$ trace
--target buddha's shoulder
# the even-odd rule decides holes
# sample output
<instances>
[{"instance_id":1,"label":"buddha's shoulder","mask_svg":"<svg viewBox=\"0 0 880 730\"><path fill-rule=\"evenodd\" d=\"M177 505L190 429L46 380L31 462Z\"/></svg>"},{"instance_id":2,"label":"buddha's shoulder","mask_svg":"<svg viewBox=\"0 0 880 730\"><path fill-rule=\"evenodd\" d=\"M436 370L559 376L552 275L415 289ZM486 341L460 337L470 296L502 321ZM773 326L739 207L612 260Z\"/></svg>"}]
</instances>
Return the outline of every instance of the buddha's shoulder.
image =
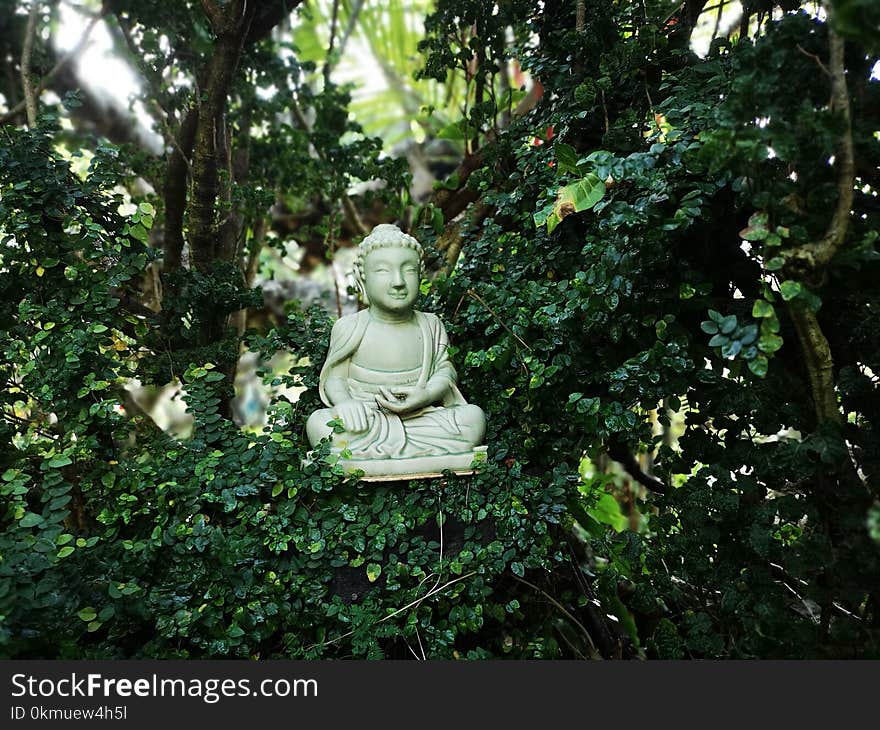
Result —
<instances>
[{"instance_id":1,"label":"buddha's shoulder","mask_svg":"<svg viewBox=\"0 0 880 730\"><path fill-rule=\"evenodd\" d=\"M427 323L433 327L435 327L440 324L440 320L437 315L429 312L425 312L420 310L414 310L414 314L415 314L417 318L423 318Z\"/></svg>"},{"instance_id":2,"label":"buddha's shoulder","mask_svg":"<svg viewBox=\"0 0 880 730\"><path fill-rule=\"evenodd\" d=\"M344 315L335 321L332 328L332 334L335 336L343 336L355 331L358 327L363 325L366 321L368 317L367 309L355 313Z\"/></svg>"}]
</instances>

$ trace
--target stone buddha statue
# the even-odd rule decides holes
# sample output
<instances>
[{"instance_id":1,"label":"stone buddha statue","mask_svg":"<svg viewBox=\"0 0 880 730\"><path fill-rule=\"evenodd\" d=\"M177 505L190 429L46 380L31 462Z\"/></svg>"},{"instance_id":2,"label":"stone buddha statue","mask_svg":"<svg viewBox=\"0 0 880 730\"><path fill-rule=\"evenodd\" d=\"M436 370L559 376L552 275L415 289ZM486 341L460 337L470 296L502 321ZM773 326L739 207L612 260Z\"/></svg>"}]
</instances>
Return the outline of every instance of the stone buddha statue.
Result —
<instances>
[{"instance_id":1,"label":"stone buddha statue","mask_svg":"<svg viewBox=\"0 0 880 730\"><path fill-rule=\"evenodd\" d=\"M480 447L485 431L485 415L478 406L467 403L456 385L457 376L447 354L448 338L438 316L413 309L419 290L423 251L418 241L394 225L380 224L360 243L354 274L368 309L341 317L333 326L328 354L320 375L320 397L327 407L314 412L307 421L307 435L312 446L330 436L333 452L349 451L349 457L339 462L347 468L363 470L366 478L387 479L440 475L442 470L470 473L474 460L485 458L486 447ZM329 423L338 419L343 431Z\"/></svg>"}]
</instances>

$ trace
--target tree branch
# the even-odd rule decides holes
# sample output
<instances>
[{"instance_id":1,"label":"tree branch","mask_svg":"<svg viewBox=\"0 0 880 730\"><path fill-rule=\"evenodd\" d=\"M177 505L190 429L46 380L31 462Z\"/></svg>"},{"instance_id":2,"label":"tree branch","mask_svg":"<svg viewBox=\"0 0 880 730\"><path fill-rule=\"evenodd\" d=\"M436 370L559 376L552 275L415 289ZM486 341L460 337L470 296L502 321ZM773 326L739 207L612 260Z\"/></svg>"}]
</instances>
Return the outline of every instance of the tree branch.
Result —
<instances>
[{"instance_id":1,"label":"tree branch","mask_svg":"<svg viewBox=\"0 0 880 730\"><path fill-rule=\"evenodd\" d=\"M223 30L225 22L225 17L220 7L212 0L201 0L201 4L206 16L207 16L214 32L219 35Z\"/></svg>"},{"instance_id":2,"label":"tree branch","mask_svg":"<svg viewBox=\"0 0 880 730\"><path fill-rule=\"evenodd\" d=\"M855 175L854 153L849 96L845 74L844 59L844 41L833 28L833 8L825 2L828 15L827 25L829 36L830 57L828 69L831 82L831 105L843 118L844 128L838 143L836 162L838 166L837 204L826 232L819 240L799 247L791 251L787 257L791 263L816 273L828 264L845 240L854 197Z\"/></svg>"},{"instance_id":3,"label":"tree branch","mask_svg":"<svg viewBox=\"0 0 880 730\"><path fill-rule=\"evenodd\" d=\"M302 0L261 0L244 42L249 46L258 42L268 36L275 27L286 17L290 15L295 8L301 4Z\"/></svg>"},{"instance_id":4,"label":"tree branch","mask_svg":"<svg viewBox=\"0 0 880 730\"><path fill-rule=\"evenodd\" d=\"M813 400L817 424L827 421L842 425L843 419L838 403L834 380L832 355L828 341L822 330L815 313L808 306L798 303L790 303L788 307L803 354Z\"/></svg>"},{"instance_id":5,"label":"tree branch","mask_svg":"<svg viewBox=\"0 0 880 730\"><path fill-rule=\"evenodd\" d=\"M24 37L20 66L22 85L28 124L31 128L36 125L37 113L37 95L31 76L30 69L33 47L40 10L40 0L32 0Z\"/></svg>"},{"instance_id":6,"label":"tree branch","mask_svg":"<svg viewBox=\"0 0 880 730\"><path fill-rule=\"evenodd\" d=\"M366 0L354 0L350 12L348 22L338 47L340 57L342 56L347 45L347 43L355 28L359 14Z\"/></svg>"},{"instance_id":7,"label":"tree branch","mask_svg":"<svg viewBox=\"0 0 880 730\"><path fill-rule=\"evenodd\" d=\"M829 36L829 68L831 83L831 107L843 115L844 127L838 146L838 199L826 232L819 240L795 248L787 255L785 267L794 276L798 275L821 279L825 268L845 241L854 195L855 176L853 143L848 89L845 76L844 43L833 27L833 8L829 2L824 2L827 15L826 24ZM837 424L843 423L835 388L831 350L814 311L802 303L795 302L788 307L803 353L809 379L817 423L828 421Z\"/></svg>"},{"instance_id":8,"label":"tree branch","mask_svg":"<svg viewBox=\"0 0 880 730\"><path fill-rule=\"evenodd\" d=\"M41 80L34 90L34 103L41 92L47 88L50 83L62 69L82 52L94 27L104 15L104 11L92 16L76 46L60 58L45 76ZM26 98L12 107L0 116L0 124L6 123L15 117L26 108Z\"/></svg>"},{"instance_id":9,"label":"tree branch","mask_svg":"<svg viewBox=\"0 0 880 730\"><path fill-rule=\"evenodd\" d=\"M163 194L165 215L163 249L164 247L163 266L164 271L173 271L180 267L184 243L183 232L183 223L187 197L188 179L190 172L190 163L189 158L192 153L198 120L198 108L192 107L185 117L180 127L178 143L173 149L167 165Z\"/></svg>"},{"instance_id":10,"label":"tree branch","mask_svg":"<svg viewBox=\"0 0 880 730\"><path fill-rule=\"evenodd\" d=\"M252 12L246 9L245 17L231 30L220 33L212 53L207 73L205 97L199 108L192 166L193 172L193 196L190 219L192 262L197 269L203 270L215 260L216 216L215 208L219 190L219 169L220 136L224 133L227 98L234 74L240 59ZM230 6L230 14L236 9Z\"/></svg>"},{"instance_id":11,"label":"tree branch","mask_svg":"<svg viewBox=\"0 0 880 730\"><path fill-rule=\"evenodd\" d=\"M327 53L323 69L323 75L325 84L329 85L332 68L332 57L334 49L336 37L338 22L339 0L333 0L330 32L330 36Z\"/></svg>"}]
</instances>

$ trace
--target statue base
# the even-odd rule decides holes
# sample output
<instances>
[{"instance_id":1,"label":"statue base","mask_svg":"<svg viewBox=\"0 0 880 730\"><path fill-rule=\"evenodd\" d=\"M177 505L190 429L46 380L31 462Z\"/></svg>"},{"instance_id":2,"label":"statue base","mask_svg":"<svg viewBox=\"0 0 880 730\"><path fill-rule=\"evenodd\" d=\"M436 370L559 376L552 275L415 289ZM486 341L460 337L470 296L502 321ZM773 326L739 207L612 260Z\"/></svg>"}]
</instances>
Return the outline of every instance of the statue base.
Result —
<instances>
[{"instance_id":1,"label":"statue base","mask_svg":"<svg viewBox=\"0 0 880 730\"><path fill-rule=\"evenodd\" d=\"M467 475L475 473L481 463L486 461L488 446L481 446L465 453L395 459L339 459L336 463L348 473L361 470L364 474L358 479L365 482L398 481L444 477L444 472L450 471L457 475Z\"/></svg>"}]
</instances>

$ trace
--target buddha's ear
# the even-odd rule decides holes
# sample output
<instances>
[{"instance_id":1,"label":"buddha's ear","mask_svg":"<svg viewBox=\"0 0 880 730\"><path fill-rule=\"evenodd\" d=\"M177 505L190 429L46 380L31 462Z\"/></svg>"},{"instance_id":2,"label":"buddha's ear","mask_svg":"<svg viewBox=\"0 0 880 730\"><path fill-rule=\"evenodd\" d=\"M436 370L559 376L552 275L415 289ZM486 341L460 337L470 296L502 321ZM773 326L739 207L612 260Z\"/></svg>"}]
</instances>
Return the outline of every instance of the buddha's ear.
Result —
<instances>
[{"instance_id":1,"label":"buddha's ear","mask_svg":"<svg viewBox=\"0 0 880 730\"><path fill-rule=\"evenodd\" d=\"M359 298L363 303L365 305L369 306L369 300L366 291L365 284L357 268L355 268L354 275L355 283Z\"/></svg>"}]
</instances>

